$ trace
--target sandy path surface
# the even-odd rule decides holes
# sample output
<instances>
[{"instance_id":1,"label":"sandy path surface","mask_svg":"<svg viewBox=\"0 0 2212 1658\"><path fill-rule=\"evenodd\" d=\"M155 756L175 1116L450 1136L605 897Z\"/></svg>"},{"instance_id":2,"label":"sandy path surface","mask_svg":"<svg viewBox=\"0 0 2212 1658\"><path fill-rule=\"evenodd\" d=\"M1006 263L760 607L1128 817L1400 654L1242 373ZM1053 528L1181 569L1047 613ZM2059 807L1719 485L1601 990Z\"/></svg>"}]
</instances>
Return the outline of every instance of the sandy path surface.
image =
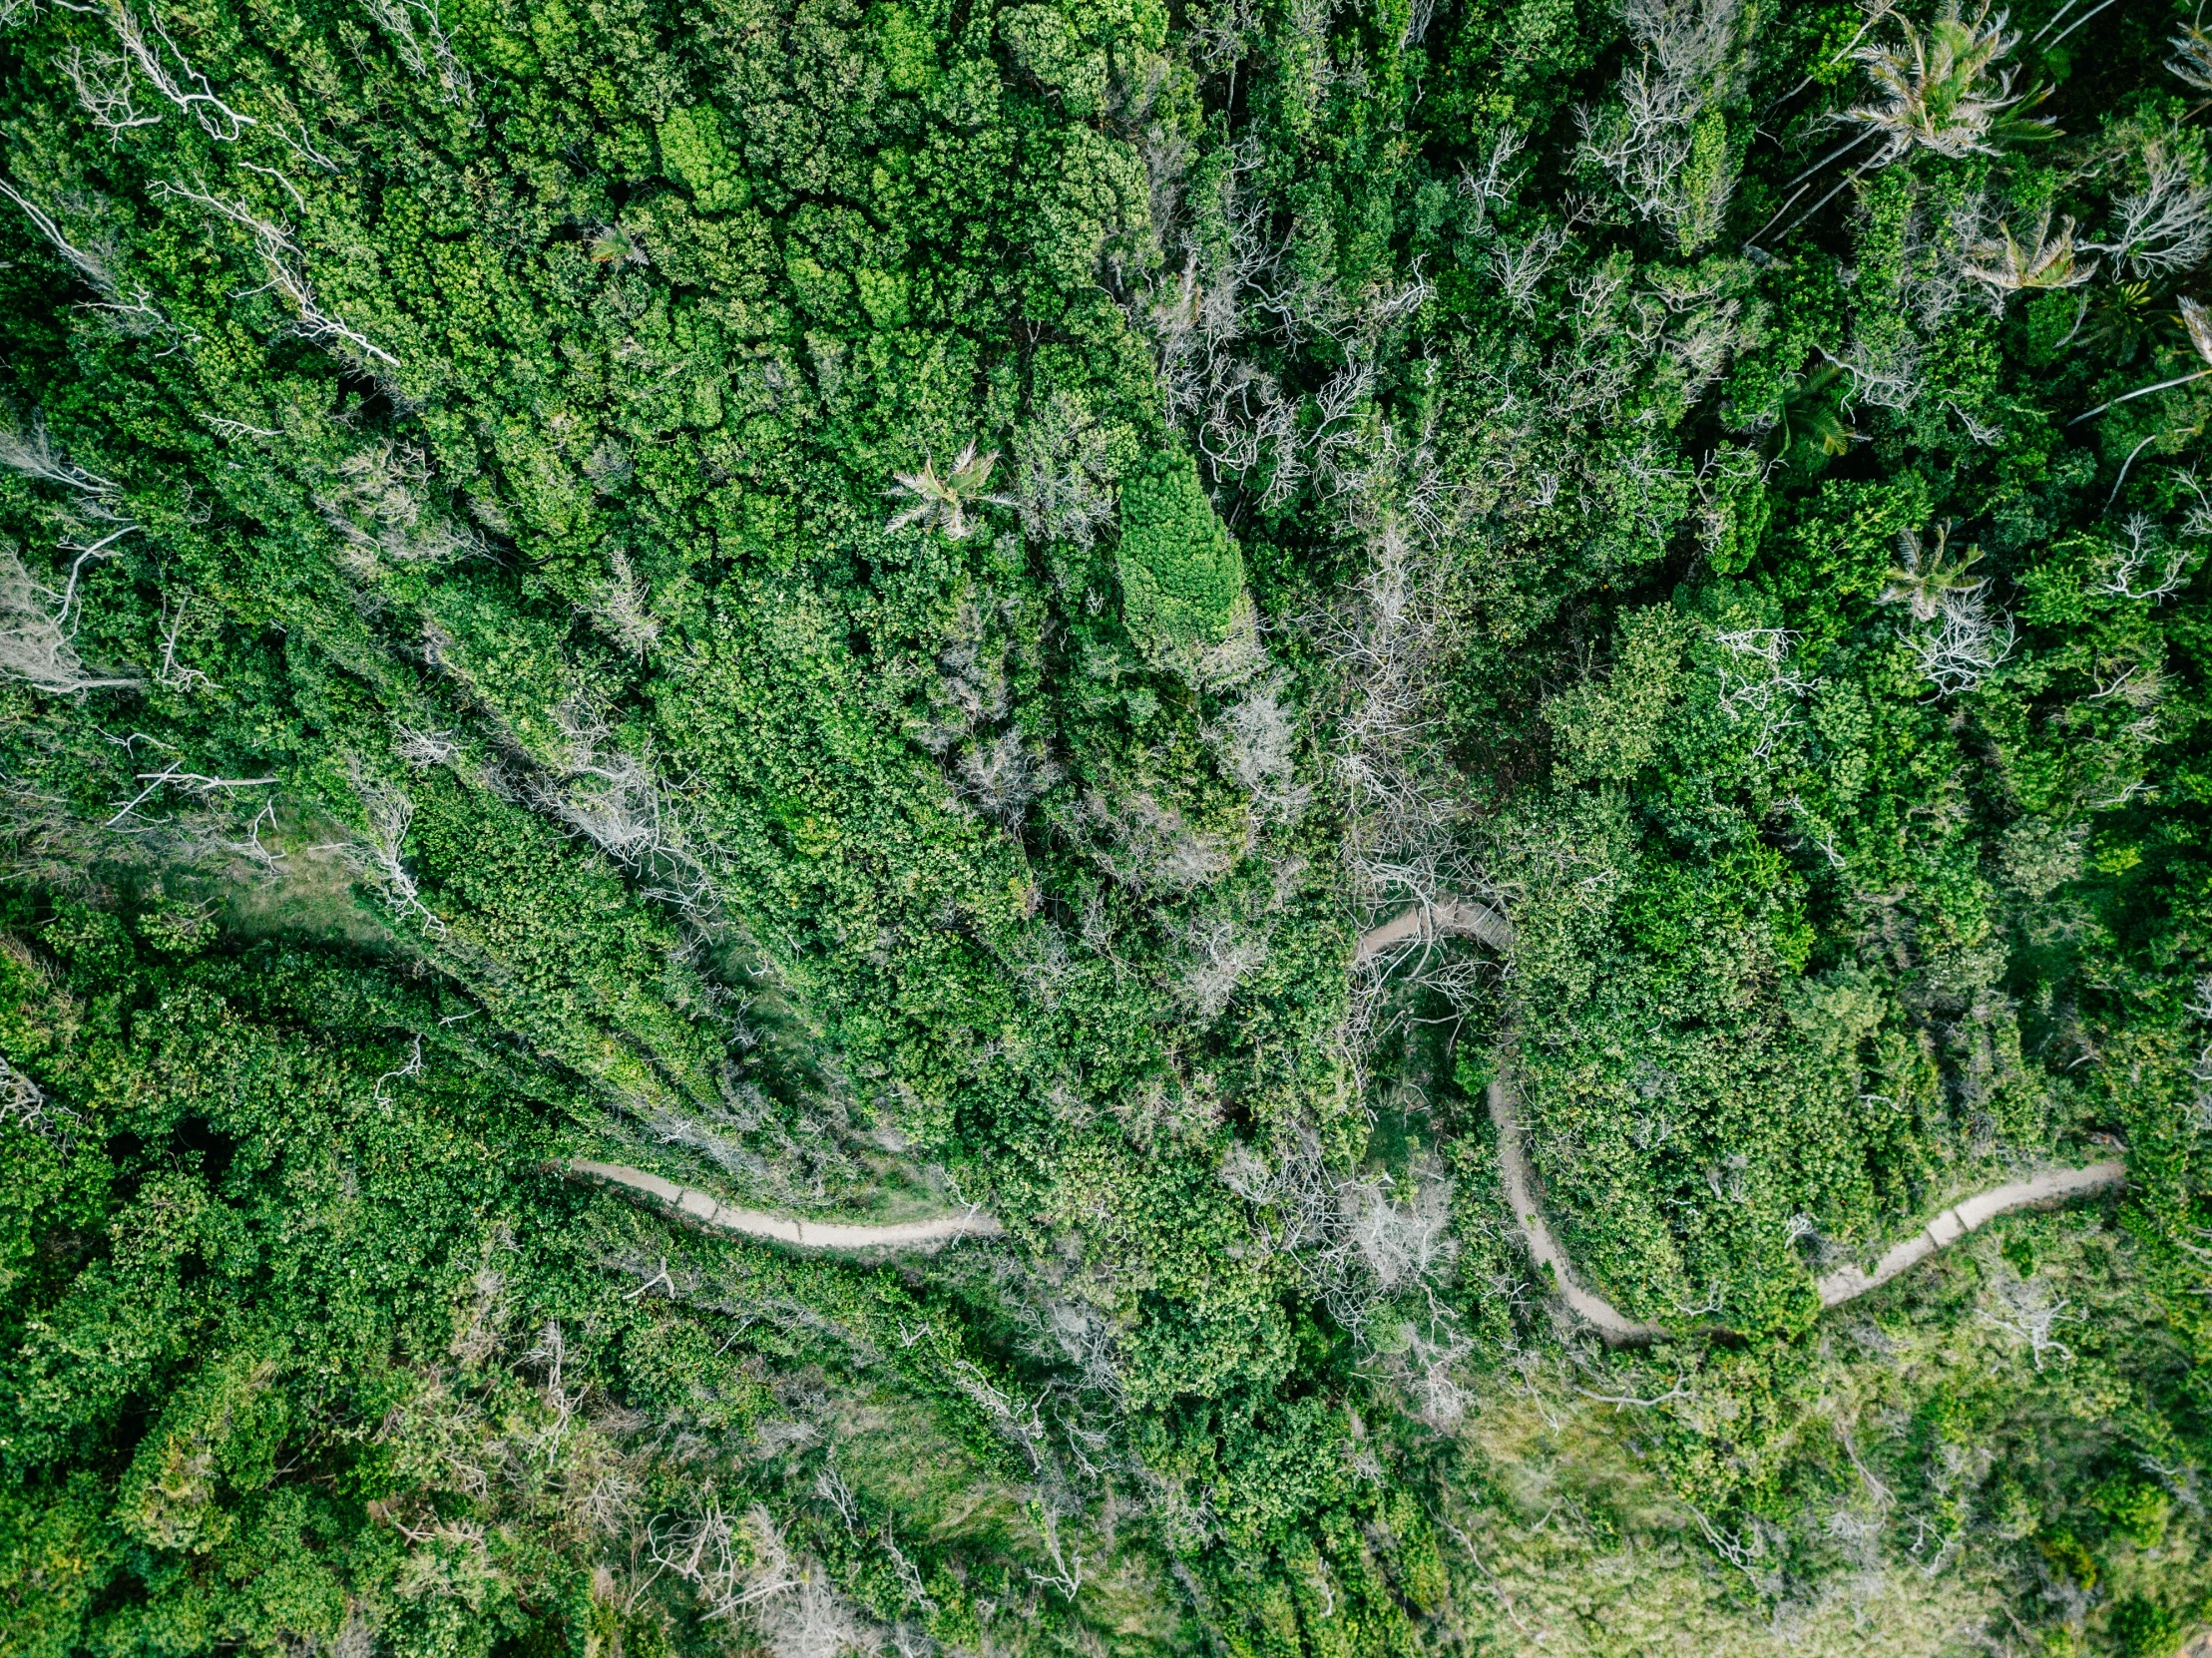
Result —
<instances>
[{"instance_id":1,"label":"sandy path surface","mask_svg":"<svg viewBox=\"0 0 2212 1658\"><path fill-rule=\"evenodd\" d=\"M1415 906L1363 934L1357 942L1354 960L1356 966L1413 939L1427 941L1445 937L1472 937L1502 953L1513 948L1515 934L1511 923L1499 910L1476 900L1443 894L1431 904Z\"/></svg>"},{"instance_id":2,"label":"sandy path surface","mask_svg":"<svg viewBox=\"0 0 2212 1658\"><path fill-rule=\"evenodd\" d=\"M2063 1201L2126 1184L2125 1164L2113 1159L2081 1167L2050 1169L1988 1189L1940 1212L1915 1236L1889 1248L1870 1272L1853 1264L1823 1277L1816 1282L1823 1308L1832 1308L1871 1292L2002 1214ZM1652 1341L1666 1334L1661 1327L1632 1320L1578 1282L1538 1206L1510 1086L1500 1078L1489 1085L1489 1112L1499 1132L1501 1179L1534 1261L1551 1271L1564 1304L1612 1344Z\"/></svg>"},{"instance_id":3,"label":"sandy path surface","mask_svg":"<svg viewBox=\"0 0 2212 1658\"><path fill-rule=\"evenodd\" d=\"M567 1172L609 1182L655 1197L707 1226L751 1237L769 1239L805 1248L828 1249L904 1248L935 1244L965 1236L996 1236L1003 1230L994 1218L976 1211L920 1221L875 1225L807 1221L724 1205L705 1193L632 1167L576 1159L560 1166Z\"/></svg>"},{"instance_id":4,"label":"sandy path surface","mask_svg":"<svg viewBox=\"0 0 2212 1658\"><path fill-rule=\"evenodd\" d=\"M1986 1190L1940 1213L1917 1235L1888 1249L1870 1273L1854 1265L1820 1278L1818 1285L1823 1307L1833 1307L1875 1289L1997 1216L2015 1210L2056 1202L2126 1184L2125 1163L2112 1160L2076 1168L2055 1168Z\"/></svg>"},{"instance_id":5,"label":"sandy path surface","mask_svg":"<svg viewBox=\"0 0 2212 1658\"><path fill-rule=\"evenodd\" d=\"M1598 1295L1580 1286L1538 1206L1510 1086L1502 1078L1491 1081L1488 1091L1489 1112L1498 1131L1502 1181L1531 1255L1540 1268L1549 1268L1562 1302L1578 1317L1598 1330L1608 1342L1618 1344L1650 1341L1666 1334L1661 1327L1631 1320Z\"/></svg>"}]
</instances>

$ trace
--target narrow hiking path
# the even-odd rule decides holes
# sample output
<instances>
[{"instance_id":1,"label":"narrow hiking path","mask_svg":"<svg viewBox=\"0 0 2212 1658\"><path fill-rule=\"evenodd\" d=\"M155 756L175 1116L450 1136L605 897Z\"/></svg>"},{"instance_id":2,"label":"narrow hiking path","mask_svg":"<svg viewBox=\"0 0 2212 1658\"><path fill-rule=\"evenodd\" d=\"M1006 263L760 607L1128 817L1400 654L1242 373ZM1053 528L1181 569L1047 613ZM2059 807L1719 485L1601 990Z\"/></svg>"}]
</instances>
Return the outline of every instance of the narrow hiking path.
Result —
<instances>
[{"instance_id":1,"label":"narrow hiking path","mask_svg":"<svg viewBox=\"0 0 2212 1658\"><path fill-rule=\"evenodd\" d=\"M1489 1083L1488 1108L1498 1132L1501 1180L1534 1263L1550 1271L1561 1301L1579 1318L1599 1331L1606 1341L1615 1345L1651 1341L1667 1334L1661 1327L1629 1319L1604 1299L1580 1285L1538 1205L1511 1087L1501 1077Z\"/></svg>"},{"instance_id":2,"label":"narrow hiking path","mask_svg":"<svg viewBox=\"0 0 2212 1658\"><path fill-rule=\"evenodd\" d=\"M1353 963L1360 966L1402 944L1413 941L1429 942L1446 937L1472 937L1503 954L1512 949L1515 934L1511 923L1500 910L1476 900L1444 895L1433 903L1414 906L1360 936Z\"/></svg>"},{"instance_id":3,"label":"narrow hiking path","mask_svg":"<svg viewBox=\"0 0 2212 1658\"><path fill-rule=\"evenodd\" d=\"M1854 1264L1819 1278L1817 1286L1823 1308L1833 1308L1875 1290L1998 1216L2124 1185L2125 1163L2111 1159L2083 1167L2055 1167L1984 1191L1940 1212L1918 1234L1889 1248L1870 1272ZM1488 1092L1489 1113L1498 1130L1502 1181L1534 1262L1551 1271L1562 1303L1611 1343L1618 1345L1653 1341L1669 1334L1663 1327L1629 1318L1579 1282L1538 1205L1511 1087L1502 1078L1491 1081Z\"/></svg>"},{"instance_id":4,"label":"narrow hiking path","mask_svg":"<svg viewBox=\"0 0 2212 1658\"><path fill-rule=\"evenodd\" d=\"M645 1193L717 1230L814 1249L908 1248L946 1242L965 1236L996 1236L1004 1230L994 1218L977 1211L917 1221L873 1225L809 1221L721 1204L708 1194L629 1166L580 1159L558 1164L563 1173L591 1178Z\"/></svg>"},{"instance_id":5,"label":"narrow hiking path","mask_svg":"<svg viewBox=\"0 0 2212 1658\"><path fill-rule=\"evenodd\" d=\"M2124 1185L2126 1180L2125 1162L2115 1159L2075 1168L2051 1168L1987 1190L1939 1213L1919 1234L1890 1248L1869 1272L1854 1265L1822 1277L1817 1284L1824 1308L1839 1305L1877 1288L1999 1215Z\"/></svg>"},{"instance_id":6,"label":"narrow hiking path","mask_svg":"<svg viewBox=\"0 0 2212 1658\"><path fill-rule=\"evenodd\" d=\"M2125 1163L2109 1159L2083 1167L2055 1167L1988 1189L1940 1212L1914 1236L1890 1247L1869 1271L1854 1264L1822 1277L1816 1282L1823 1308L1831 1308L1867 1294L2002 1214L2105 1190L2126 1183ZM1487 1108L1498 1133L1501 1180L1533 1261L1550 1271L1563 1305L1613 1344L1648 1342L1668 1334L1662 1327L1629 1318L1577 1280L1540 1205L1511 1086L1501 1076L1488 1084ZM1500 910L1476 900L1445 895L1430 904L1415 906L1361 935L1355 950L1354 965L1361 965L1403 945L1449 937L1472 937L1504 955L1514 946L1513 923Z\"/></svg>"},{"instance_id":7,"label":"narrow hiking path","mask_svg":"<svg viewBox=\"0 0 2212 1658\"><path fill-rule=\"evenodd\" d=\"M565 1174L602 1181L648 1195L714 1229L809 1249L848 1250L915 1248L1004 1233L998 1220L977 1210L925 1220L875 1225L810 1221L724 1205L707 1193L626 1165L579 1159L558 1165ZM2110 1159L2084 1167L2048 1169L1984 1191L1943 1210L1912 1237L1893 1246L1868 1270L1852 1264L1817 1280L1823 1308L1838 1306L1878 1288L2001 1214L2124 1185L2125 1164ZM1579 1281L1541 1208L1511 1085L1498 1077L1488 1085L1488 1110L1498 1131L1501 1181L1534 1263L1549 1271L1563 1305L1612 1344L1649 1342L1668 1334L1662 1327L1629 1318ZM1431 904L1416 906L1360 935L1353 962L1359 966L1403 945L1470 936L1502 954L1512 949L1516 933L1503 911L1476 900L1447 895Z\"/></svg>"}]
</instances>

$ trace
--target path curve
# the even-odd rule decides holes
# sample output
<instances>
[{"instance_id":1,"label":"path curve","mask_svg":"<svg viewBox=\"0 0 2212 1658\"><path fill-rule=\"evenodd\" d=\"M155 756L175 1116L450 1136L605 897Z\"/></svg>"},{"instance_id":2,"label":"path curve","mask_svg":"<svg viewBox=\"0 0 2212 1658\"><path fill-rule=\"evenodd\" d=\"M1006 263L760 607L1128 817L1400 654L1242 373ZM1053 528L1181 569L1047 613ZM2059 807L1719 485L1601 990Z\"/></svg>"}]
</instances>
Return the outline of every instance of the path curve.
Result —
<instances>
[{"instance_id":1,"label":"path curve","mask_svg":"<svg viewBox=\"0 0 2212 1658\"><path fill-rule=\"evenodd\" d=\"M1551 1272L1558 1294L1568 1309L1615 1345L1649 1342L1667 1334L1661 1327L1629 1319L1601 1297L1579 1284L1563 1251L1556 1242L1537 1202L1512 1092L1503 1078L1495 1078L1488 1087L1489 1112L1497 1131L1502 1182L1533 1261Z\"/></svg>"},{"instance_id":2,"label":"path curve","mask_svg":"<svg viewBox=\"0 0 2212 1658\"><path fill-rule=\"evenodd\" d=\"M2125 1163L2115 1159L2080 1167L2053 1167L1986 1190L1940 1212L1914 1236L1889 1248L1870 1271L1855 1264L1821 1277L1816 1284L1824 1310L1843 1304L1882 1286L1999 1215L2125 1185ZM1549 1269L1564 1306L1614 1344L1646 1343L1667 1335L1664 1327L1631 1319L1579 1282L1539 1206L1511 1085L1501 1076L1488 1084L1488 1110L1498 1134L1501 1180L1531 1257L1540 1268ZM1516 937L1511 920L1491 905L1453 895L1442 895L1433 902L1413 907L1361 935L1355 950L1355 966L1407 942L1451 936L1471 937L1502 952L1512 949Z\"/></svg>"},{"instance_id":3,"label":"path curve","mask_svg":"<svg viewBox=\"0 0 2212 1658\"><path fill-rule=\"evenodd\" d=\"M563 1173L600 1180L651 1196L712 1228L810 1249L912 1248L1004 1233L999 1221L977 1210L928 1220L878 1225L814 1222L721 1204L709 1194L629 1166L579 1159L559 1165ZM1836 1307L1882 1286L1999 1215L2125 1185L2125 1163L2111 1159L2084 1167L2052 1168L1986 1190L1940 1212L1916 1235L1889 1248L1870 1271L1851 1264L1816 1282L1823 1308ZM1502 1076L1489 1083L1488 1109L1498 1134L1502 1184L1534 1263L1550 1272L1562 1304L1613 1344L1643 1343L1666 1336L1665 1328L1629 1318L1579 1282L1539 1205L1511 1086ZM1415 906L1359 936L1353 960L1357 966L1411 941L1468 936L1504 953L1515 945L1515 930L1503 912L1478 900L1443 894L1434 902Z\"/></svg>"},{"instance_id":4,"label":"path curve","mask_svg":"<svg viewBox=\"0 0 2212 1658\"><path fill-rule=\"evenodd\" d=\"M650 1195L712 1228L811 1249L908 1248L942 1243L965 1236L994 1237L1004 1230L993 1217L976 1211L919 1221L874 1225L806 1221L722 1204L708 1194L629 1166L580 1159L558 1164L562 1172L603 1181Z\"/></svg>"},{"instance_id":5,"label":"path curve","mask_svg":"<svg viewBox=\"0 0 2212 1658\"><path fill-rule=\"evenodd\" d=\"M1482 901L1446 894L1427 904L1418 904L1359 936L1353 963L1360 966L1402 944L1417 940L1426 942L1445 937L1471 937L1502 953L1513 949L1516 934L1510 920L1498 909Z\"/></svg>"}]
</instances>

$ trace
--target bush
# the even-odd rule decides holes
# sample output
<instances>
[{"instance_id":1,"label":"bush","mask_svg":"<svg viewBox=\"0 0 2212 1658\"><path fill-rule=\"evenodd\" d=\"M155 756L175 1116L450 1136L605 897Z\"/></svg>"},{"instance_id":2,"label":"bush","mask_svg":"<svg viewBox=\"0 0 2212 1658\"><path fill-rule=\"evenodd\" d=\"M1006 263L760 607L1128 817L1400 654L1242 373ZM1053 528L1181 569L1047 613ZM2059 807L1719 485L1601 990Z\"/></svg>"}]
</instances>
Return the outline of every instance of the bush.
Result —
<instances>
[{"instance_id":1,"label":"bush","mask_svg":"<svg viewBox=\"0 0 2212 1658\"><path fill-rule=\"evenodd\" d=\"M1200 484L1193 461L1178 449L1154 455L1142 468L1123 479L1120 490L1120 534L1117 563L1126 625L1146 651L1157 656L1223 641L1250 609L1240 555Z\"/></svg>"}]
</instances>

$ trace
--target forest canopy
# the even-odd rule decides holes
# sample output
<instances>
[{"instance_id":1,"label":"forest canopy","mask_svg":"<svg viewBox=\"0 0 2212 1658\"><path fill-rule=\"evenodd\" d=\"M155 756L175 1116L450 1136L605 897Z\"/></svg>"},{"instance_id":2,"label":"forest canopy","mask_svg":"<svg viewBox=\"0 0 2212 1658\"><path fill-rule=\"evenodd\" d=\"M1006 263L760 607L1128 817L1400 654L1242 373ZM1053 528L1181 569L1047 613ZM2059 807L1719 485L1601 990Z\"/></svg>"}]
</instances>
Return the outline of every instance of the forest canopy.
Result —
<instances>
[{"instance_id":1,"label":"forest canopy","mask_svg":"<svg viewBox=\"0 0 2212 1658\"><path fill-rule=\"evenodd\" d=\"M2170 1658L2212 1621L2212 34L2182 0L0 0L0 1655L1002 1654L1983 1653ZM719 1226L725 1208L815 1227L965 1220L954 1244L809 1249Z\"/></svg>"}]
</instances>

